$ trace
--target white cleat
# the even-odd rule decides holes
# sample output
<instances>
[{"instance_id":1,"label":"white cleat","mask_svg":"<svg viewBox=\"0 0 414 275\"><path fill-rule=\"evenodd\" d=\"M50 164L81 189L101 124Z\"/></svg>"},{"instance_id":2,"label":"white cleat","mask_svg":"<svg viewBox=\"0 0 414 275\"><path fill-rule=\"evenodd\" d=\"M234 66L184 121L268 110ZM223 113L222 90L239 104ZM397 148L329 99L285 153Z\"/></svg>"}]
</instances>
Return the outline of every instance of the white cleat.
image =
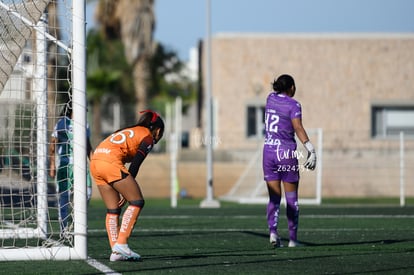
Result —
<instances>
[{"instance_id":1,"label":"white cleat","mask_svg":"<svg viewBox=\"0 0 414 275\"><path fill-rule=\"evenodd\" d=\"M288 246L289 247L300 247L305 246L297 241L291 240L290 240Z\"/></svg>"},{"instance_id":2,"label":"white cleat","mask_svg":"<svg viewBox=\"0 0 414 275\"><path fill-rule=\"evenodd\" d=\"M139 261L141 260L141 256L130 249L127 244L123 245L119 244L115 244L112 249L112 253L110 257L110 262L117 261Z\"/></svg>"},{"instance_id":3,"label":"white cleat","mask_svg":"<svg viewBox=\"0 0 414 275\"><path fill-rule=\"evenodd\" d=\"M276 235L275 233L271 233L270 236L270 242L271 244L274 248L283 247L283 245L281 241L281 238Z\"/></svg>"},{"instance_id":4,"label":"white cleat","mask_svg":"<svg viewBox=\"0 0 414 275\"><path fill-rule=\"evenodd\" d=\"M112 252L110 257L110 261L112 262L119 261L129 261L129 258L120 254L116 253L117 252Z\"/></svg>"}]
</instances>

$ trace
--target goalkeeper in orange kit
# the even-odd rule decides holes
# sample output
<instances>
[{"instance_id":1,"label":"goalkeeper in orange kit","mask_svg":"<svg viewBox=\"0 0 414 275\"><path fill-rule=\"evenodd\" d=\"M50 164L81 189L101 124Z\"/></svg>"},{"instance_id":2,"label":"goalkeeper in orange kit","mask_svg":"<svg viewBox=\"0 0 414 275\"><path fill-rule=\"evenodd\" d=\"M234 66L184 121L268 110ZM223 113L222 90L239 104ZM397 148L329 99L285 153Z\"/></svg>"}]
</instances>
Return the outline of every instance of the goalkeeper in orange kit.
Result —
<instances>
[{"instance_id":1,"label":"goalkeeper in orange kit","mask_svg":"<svg viewBox=\"0 0 414 275\"><path fill-rule=\"evenodd\" d=\"M139 185L135 179L139 169L144 160L155 144L162 138L164 130L164 123L161 117L154 111L147 110L143 112L141 117L136 125L124 128L117 131L102 141L97 147L92 157L90 165L91 173L102 197L107 209L106 220L106 228L112 252L110 257L110 261L136 261L141 259L140 255L132 251L128 245L128 240L134 227L141 210L144 206L144 199ZM122 217L121 225L119 227L119 218L121 214L122 206L126 200L129 204ZM130 163L129 168L124 167L126 163Z\"/></svg>"}]
</instances>

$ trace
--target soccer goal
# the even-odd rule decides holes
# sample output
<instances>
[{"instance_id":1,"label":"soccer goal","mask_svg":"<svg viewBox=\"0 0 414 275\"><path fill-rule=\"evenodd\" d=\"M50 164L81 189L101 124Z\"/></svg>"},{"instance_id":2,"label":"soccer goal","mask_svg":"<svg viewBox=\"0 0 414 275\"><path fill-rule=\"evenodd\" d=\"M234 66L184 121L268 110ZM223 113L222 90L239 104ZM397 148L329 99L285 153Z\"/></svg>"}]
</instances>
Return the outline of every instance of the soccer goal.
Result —
<instances>
[{"instance_id":1,"label":"soccer goal","mask_svg":"<svg viewBox=\"0 0 414 275\"><path fill-rule=\"evenodd\" d=\"M30 1L16 0L0 0L0 194L0 261L17 260L66 260L87 258L86 177L86 108L85 85L85 0L34 0ZM65 102L72 100L73 116L73 153L75 161L73 176L74 180L73 195L70 201L71 221L67 231L63 232L60 227L57 195L55 179L48 176L48 148L53 127Z\"/></svg>"},{"instance_id":2,"label":"soccer goal","mask_svg":"<svg viewBox=\"0 0 414 275\"><path fill-rule=\"evenodd\" d=\"M253 154L246 168L237 181L228 193L220 198L221 200L230 201L246 204L264 204L268 202L268 193L266 185L263 178L262 165L262 146L260 146L258 150ZM311 129L307 131L308 135L314 144L317 151L318 162L315 171L310 171L306 169L302 165L306 159L307 153L299 141L298 140L297 156L299 160L300 177L299 200L300 204L318 205L321 204L322 198L322 172L323 164L322 160L323 136L323 130L319 128L317 129ZM284 199L282 196L282 203L284 203Z\"/></svg>"}]
</instances>

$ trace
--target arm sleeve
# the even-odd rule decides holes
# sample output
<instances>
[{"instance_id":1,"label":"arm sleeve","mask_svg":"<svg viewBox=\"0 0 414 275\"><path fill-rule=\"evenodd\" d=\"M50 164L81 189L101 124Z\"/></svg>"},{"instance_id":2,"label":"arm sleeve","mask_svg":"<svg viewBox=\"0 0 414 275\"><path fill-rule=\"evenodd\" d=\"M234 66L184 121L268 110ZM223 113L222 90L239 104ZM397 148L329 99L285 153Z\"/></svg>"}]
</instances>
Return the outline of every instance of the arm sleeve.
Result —
<instances>
[{"instance_id":1,"label":"arm sleeve","mask_svg":"<svg viewBox=\"0 0 414 275\"><path fill-rule=\"evenodd\" d=\"M290 116L291 119L298 118L302 119L302 109L300 104L299 103L295 103L297 104L292 105Z\"/></svg>"},{"instance_id":2,"label":"arm sleeve","mask_svg":"<svg viewBox=\"0 0 414 275\"><path fill-rule=\"evenodd\" d=\"M153 142L152 138L148 136L140 143L137 154L133 158L129 167L129 172L131 176L135 178L141 165L148 154L151 150L152 148Z\"/></svg>"}]
</instances>

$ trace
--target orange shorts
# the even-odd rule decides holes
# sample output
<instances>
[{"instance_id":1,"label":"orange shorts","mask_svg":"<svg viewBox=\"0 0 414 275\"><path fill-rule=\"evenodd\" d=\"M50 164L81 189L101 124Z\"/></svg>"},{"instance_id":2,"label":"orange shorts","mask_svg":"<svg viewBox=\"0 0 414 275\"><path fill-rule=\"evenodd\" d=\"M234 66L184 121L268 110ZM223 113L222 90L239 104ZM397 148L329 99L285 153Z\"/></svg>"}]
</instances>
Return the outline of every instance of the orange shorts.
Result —
<instances>
[{"instance_id":1,"label":"orange shorts","mask_svg":"<svg viewBox=\"0 0 414 275\"><path fill-rule=\"evenodd\" d=\"M126 167L120 162L113 162L111 163L106 161L93 159L90 163L90 171L95 183L98 185L103 185L115 182L120 180L126 177L129 173Z\"/></svg>"}]
</instances>

